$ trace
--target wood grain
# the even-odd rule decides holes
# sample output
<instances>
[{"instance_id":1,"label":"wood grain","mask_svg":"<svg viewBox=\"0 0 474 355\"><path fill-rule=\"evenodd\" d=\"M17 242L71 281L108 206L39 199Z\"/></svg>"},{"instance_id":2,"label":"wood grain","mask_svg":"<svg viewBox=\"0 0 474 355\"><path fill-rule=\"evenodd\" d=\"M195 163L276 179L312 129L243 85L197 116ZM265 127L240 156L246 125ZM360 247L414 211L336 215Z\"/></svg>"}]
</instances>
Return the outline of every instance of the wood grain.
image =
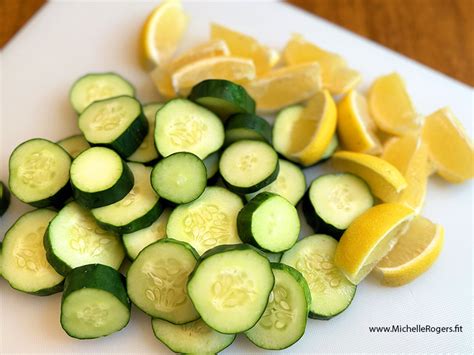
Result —
<instances>
[{"instance_id":1,"label":"wood grain","mask_svg":"<svg viewBox=\"0 0 474 355\"><path fill-rule=\"evenodd\" d=\"M5 45L13 36L28 20L47 0L0 0L0 48L3 48Z\"/></svg>"},{"instance_id":2,"label":"wood grain","mask_svg":"<svg viewBox=\"0 0 474 355\"><path fill-rule=\"evenodd\" d=\"M474 0L288 0L293 4L302 8L405 55L474 87L474 23L472 19L474 15Z\"/></svg>"},{"instance_id":3,"label":"wood grain","mask_svg":"<svg viewBox=\"0 0 474 355\"><path fill-rule=\"evenodd\" d=\"M289 2L403 54L474 87L474 23L472 19L474 12L474 0L289 0ZM14 34L46 1L42 0L0 0L0 47L1 49Z\"/></svg>"}]
</instances>

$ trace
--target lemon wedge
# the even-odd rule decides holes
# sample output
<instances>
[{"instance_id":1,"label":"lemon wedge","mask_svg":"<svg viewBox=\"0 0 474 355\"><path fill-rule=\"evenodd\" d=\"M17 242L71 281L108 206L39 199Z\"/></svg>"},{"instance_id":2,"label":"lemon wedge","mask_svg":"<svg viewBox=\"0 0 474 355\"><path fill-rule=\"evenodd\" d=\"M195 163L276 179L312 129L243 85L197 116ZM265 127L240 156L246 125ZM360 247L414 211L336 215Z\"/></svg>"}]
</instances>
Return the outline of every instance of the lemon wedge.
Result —
<instances>
[{"instance_id":1,"label":"lemon wedge","mask_svg":"<svg viewBox=\"0 0 474 355\"><path fill-rule=\"evenodd\" d=\"M392 73L378 78L374 81L369 91L368 100L370 112L378 128L388 133L395 135L404 135L418 130L420 125L420 116L417 115L407 91L403 80L398 73Z\"/></svg>"},{"instance_id":2,"label":"lemon wedge","mask_svg":"<svg viewBox=\"0 0 474 355\"><path fill-rule=\"evenodd\" d=\"M218 40L216 39L224 40L227 44L230 50L232 56L242 57L252 59L255 65L257 75L259 76L269 71L279 60L279 56L278 52L268 47L261 44L254 38L245 34L236 31L212 22L210 30L211 39Z\"/></svg>"},{"instance_id":3,"label":"lemon wedge","mask_svg":"<svg viewBox=\"0 0 474 355\"><path fill-rule=\"evenodd\" d=\"M352 69L348 68L346 61L342 56L325 50L308 41L301 34L294 34L286 45L283 51L283 58L288 65L293 65L310 62L318 62L321 67L321 75L323 88L327 89L333 94L344 94L354 88L360 83L361 79L360 73Z\"/></svg>"},{"instance_id":4,"label":"lemon wedge","mask_svg":"<svg viewBox=\"0 0 474 355\"><path fill-rule=\"evenodd\" d=\"M388 286L400 286L409 283L421 275L429 269L437 259L442 249L444 242L444 228L438 224L434 224L427 219L421 216L416 216L410 223L408 229L400 235L398 242L392 250L377 264L376 269L382 276L382 283Z\"/></svg>"},{"instance_id":5,"label":"lemon wedge","mask_svg":"<svg viewBox=\"0 0 474 355\"><path fill-rule=\"evenodd\" d=\"M193 86L202 81L208 79L223 79L238 83L245 83L255 78L255 67L252 60L238 57L228 56L221 56L217 57L207 58L196 61L184 66L173 73L172 78L172 84L175 92L183 96L188 94Z\"/></svg>"},{"instance_id":6,"label":"lemon wedge","mask_svg":"<svg viewBox=\"0 0 474 355\"><path fill-rule=\"evenodd\" d=\"M430 159L439 175L448 181L455 183L459 183L471 178L474 176L474 150L473 145L462 125L456 118L449 108L444 108L435 112L426 118L422 131L422 139L427 145Z\"/></svg>"},{"instance_id":7,"label":"lemon wedge","mask_svg":"<svg viewBox=\"0 0 474 355\"><path fill-rule=\"evenodd\" d=\"M390 202L398 200L400 193L406 188L407 183L404 177L397 168L388 162L378 157L362 153L358 153L346 151L339 151L333 154L331 160L334 167L342 171L352 173L360 177L367 182L373 194L381 200L385 202Z\"/></svg>"},{"instance_id":8,"label":"lemon wedge","mask_svg":"<svg viewBox=\"0 0 474 355\"><path fill-rule=\"evenodd\" d=\"M291 131L291 144L289 148L289 155L301 164L305 166L309 166L314 164L320 160L325 152L335 132L336 128L337 117L336 106L331 95L326 89L318 92L309 100L300 117L293 125Z\"/></svg>"},{"instance_id":9,"label":"lemon wedge","mask_svg":"<svg viewBox=\"0 0 474 355\"><path fill-rule=\"evenodd\" d=\"M428 159L428 150L426 146L418 136L410 135L401 137L393 137L385 144L383 153L381 157L396 167L404 176L407 182L407 187L401 192L396 201L397 202L413 209L418 215L423 206L427 189L428 178L431 171L431 166Z\"/></svg>"},{"instance_id":10,"label":"lemon wedge","mask_svg":"<svg viewBox=\"0 0 474 355\"><path fill-rule=\"evenodd\" d=\"M162 65L170 60L177 48L188 27L188 17L183 11L182 5L180 0L165 0L150 13L142 29L140 40L140 54L143 65L148 70L152 69L158 65Z\"/></svg>"},{"instance_id":11,"label":"lemon wedge","mask_svg":"<svg viewBox=\"0 0 474 355\"><path fill-rule=\"evenodd\" d=\"M171 77L173 73L184 66L196 61L207 58L222 56L228 56L230 52L225 42L221 40L212 40L198 45L186 51L168 63L162 66L157 66L150 74L155 85L160 93L167 98L173 98L176 94L173 87Z\"/></svg>"},{"instance_id":12,"label":"lemon wedge","mask_svg":"<svg viewBox=\"0 0 474 355\"><path fill-rule=\"evenodd\" d=\"M350 151L372 154L379 154L381 151L381 145L375 133L376 128L369 114L366 98L353 89L338 103L338 117L337 128L338 136L343 147Z\"/></svg>"},{"instance_id":13,"label":"lemon wedge","mask_svg":"<svg viewBox=\"0 0 474 355\"><path fill-rule=\"evenodd\" d=\"M308 99L314 95L321 87L320 67L318 63L313 62L281 68L270 72L243 86L257 103L257 110L269 112L278 110L282 108Z\"/></svg>"},{"instance_id":14,"label":"lemon wedge","mask_svg":"<svg viewBox=\"0 0 474 355\"><path fill-rule=\"evenodd\" d=\"M342 236L336 249L334 261L335 264L353 284L357 284L368 275L377 264L396 244L400 236L408 226L409 221L414 217L414 212L410 209L397 203L383 203L375 206L369 209L354 220L349 226Z\"/></svg>"}]
</instances>

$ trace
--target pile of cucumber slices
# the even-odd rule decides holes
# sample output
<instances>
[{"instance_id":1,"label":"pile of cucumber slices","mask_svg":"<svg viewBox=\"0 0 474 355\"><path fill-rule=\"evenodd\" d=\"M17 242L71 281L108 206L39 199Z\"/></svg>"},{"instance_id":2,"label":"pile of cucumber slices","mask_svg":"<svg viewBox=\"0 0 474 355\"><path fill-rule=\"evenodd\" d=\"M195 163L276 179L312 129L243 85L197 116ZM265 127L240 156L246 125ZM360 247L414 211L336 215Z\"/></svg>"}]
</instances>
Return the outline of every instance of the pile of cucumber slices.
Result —
<instances>
[{"instance_id":1,"label":"pile of cucumber slices","mask_svg":"<svg viewBox=\"0 0 474 355\"><path fill-rule=\"evenodd\" d=\"M188 98L176 98L164 103L141 104L136 98L134 87L117 73L87 74L75 82L70 92L70 101L78 116L78 127L82 133L56 142L41 138L32 139L18 145L9 159L9 190L18 200L38 208L21 216L6 233L0 248L0 274L18 291L44 296L62 291L60 323L65 332L73 338L88 339L106 336L124 328L130 320L131 303L151 317L154 335L173 351L180 353L217 353L231 344L239 332L259 347L272 350L288 348L303 336L308 318L328 319L344 311L353 299L356 289L333 264L334 253L341 234L356 217L374 204L372 194L363 180L350 174L327 174L314 179L308 188L301 168L278 153L287 142L289 133L285 127L301 113L301 106L288 107L278 114L273 127L264 119L255 114L255 102L240 85L224 80L207 80L195 85ZM299 240L300 220L296 206L301 201L307 222L319 233ZM7 209L9 201L8 188L0 182L0 216ZM338 145L334 137L322 159L330 157Z\"/></svg>"}]
</instances>

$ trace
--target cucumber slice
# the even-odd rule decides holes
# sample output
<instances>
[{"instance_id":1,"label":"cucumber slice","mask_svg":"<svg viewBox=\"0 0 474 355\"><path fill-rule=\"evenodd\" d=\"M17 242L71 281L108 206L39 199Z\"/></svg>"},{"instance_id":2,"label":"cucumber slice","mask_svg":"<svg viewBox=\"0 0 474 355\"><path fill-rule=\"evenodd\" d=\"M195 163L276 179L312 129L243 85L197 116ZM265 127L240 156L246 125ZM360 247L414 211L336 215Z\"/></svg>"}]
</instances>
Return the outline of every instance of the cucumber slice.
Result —
<instances>
[{"instance_id":1,"label":"cucumber slice","mask_svg":"<svg viewBox=\"0 0 474 355\"><path fill-rule=\"evenodd\" d=\"M150 179L152 168L136 163L128 163L129 168L133 174L134 178L134 186L124 198L112 204L91 210L92 214L102 228L113 232L117 234L131 233L149 226L157 219L163 210L163 205L162 201L152 188Z\"/></svg>"},{"instance_id":2,"label":"cucumber slice","mask_svg":"<svg viewBox=\"0 0 474 355\"><path fill-rule=\"evenodd\" d=\"M3 241L2 252L2 272L3 276L14 289L24 292L41 296L45 296L61 291L63 287L63 282L64 278L54 270L47 260L43 243L43 237L50 221L58 214L48 209L39 209L27 213L21 216L6 233Z\"/></svg>"},{"instance_id":3,"label":"cucumber slice","mask_svg":"<svg viewBox=\"0 0 474 355\"><path fill-rule=\"evenodd\" d=\"M127 275L127 288L129 296L133 303L144 312L152 317L166 320L175 324L182 324L197 320L199 316L189 298L186 291L186 285L189 275L195 267L198 258L197 254L189 244L171 239L165 238L150 245L141 252L129 268Z\"/></svg>"},{"instance_id":4,"label":"cucumber slice","mask_svg":"<svg viewBox=\"0 0 474 355\"><path fill-rule=\"evenodd\" d=\"M206 187L207 181L207 172L206 167L201 159L192 153L182 152L178 152L170 155L158 162L153 169L151 176L151 183L154 189L159 196L174 204L182 204L191 202L198 198L203 192Z\"/></svg>"},{"instance_id":5,"label":"cucumber slice","mask_svg":"<svg viewBox=\"0 0 474 355\"><path fill-rule=\"evenodd\" d=\"M127 159L129 161L141 163L150 163L158 159L159 156L154 143L154 136L155 122L156 112L164 105L160 103L154 103L152 104L148 104L143 106L143 111L146 118L148 122L148 132L141 144L134 153L130 155Z\"/></svg>"},{"instance_id":6,"label":"cucumber slice","mask_svg":"<svg viewBox=\"0 0 474 355\"><path fill-rule=\"evenodd\" d=\"M119 237L101 229L92 216L89 211L80 206L77 202L74 201L67 204L51 222L46 232L44 239L44 244L48 261L58 273L65 275L72 269L84 265L98 263L109 266L115 269L119 268L124 258L124 250Z\"/></svg>"},{"instance_id":7,"label":"cucumber slice","mask_svg":"<svg viewBox=\"0 0 474 355\"><path fill-rule=\"evenodd\" d=\"M268 192L263 192L251 200L239 213L237 219L237 223L239 236L244 243L249 243L267 251L275 253L281 252L290 249L297 241L300 230L300 224L298 214L296 208L284 198L276 194Z\"/></svg>"},{"instance_id":8,"label":"cucumber slice","mask_svg":"<svg viewBox=\"0 0 474 355\"><path fill-rule=\"evenodd\" d=\"M124 95L133 96L135 95L135 89L131 84L118 74L112 73L92 73L79 78L73 85L69 95L71 104L76 112L80 113L93 102L116 96L120 96Z\"/></svg>"},{"instance_id":9,"label":"cucumber slice","mask_svg":"<svg viewBox=\"0 0 474 355\"><path fill-rule=\"evenodd\" d=\"M155 144L158 150L159 154L165 157L180 151L189 152L195 154L202 160L219 149L223 145L224 139L224 129L221 120L213 113L205 108L185 99L174 99L167 102L156 114L155 131Z\"/></svg>"},{"instance_id":10,"label":"cucumber slice","mask_svg":"<svg viewBox=\"0 0 474 355\"><path fill-rule=\"evenodd\" d=\"M250 194L245 195L247 202L262 192L273 192L287 199L292 204L296 206L299 201L304 195L306 188L306 179L301 169L296 165L284 159L279 159L279 172L276 180L258 191Z\"/></svg>"},{"instance_id":11,"label":"cucumber slice","mask_svg":"<svg viewBox=\"0 0 474 355\"><path fill-rule=\"evenodd\" d=\"M265 255L252 246L244 244L236 245L222 245L210 250L203 255L190 277L187 286L188 294L197 310L206 324L220 333L233 334L246 331L256 324L265 310L269 296L274 284L274 277L268 260Z\"/></svg>"},{"instance_id":12,"label":"cucumber slice","mask_svg":"<svg viewBox=\"0 0 474 355\"><path fill-rule=\"evenodd\" d=\"M374 205L374 199L367 184L361 179L354 175L346 173L338 174L326 174L318 177L312 182L308 191L303 200L303 211L308 223L316 232L329 234L335 238L339 239L352 221L368 209Z\"/></svg>"},{"instance_id":13,"label":"cucumber slice","mask_svg":"<svg viewBox=\"0 0 474 355\"><path fill-rule=\"evenodd\" d=\"M3 216L4 212L5 213L9 206L10 202L10 193L8 189L4 184L4 183L0 181L0 216Z\"/></svg>"},{"instance_id":14,"label":"cucumber slice","mask_svg":"<svg viewBox=\"0 0 474 355\"><path fill-rule=\"evenodd\" d=\"M272 269L275 279L275 283L272 291L265 311L262 317L255 326L246 332L245 334L250 341L261 348L272 350L279 350L287 348L297 342L303 335L305 331L309 310L311 303L311 294L307 283L301 273L289 266L279 263L271 263Z\"/></svg>"},{"instance_id":15,"label":"cucumber slice","mask_svg":"<svg viewBox=\"0 0 474 355\"><path fill-rule=\"evenodd\" d=\"M231 115L237 113L255 113L256 103L243 87L228 80L216 79L209 79L201 82L193 87L189 96L189 99L209 109L223 119L225 119Z\"/></svg>"},{"instance_id":16,"label":"cucumber slice","mask_svg":"<svg viewBox=\"0 0 474 355\"><path fill-rule=\"evenodd\" d=\"M272 129L269 123L264 119L256 115L246 113L248 114L237 114L230 117L225 124L225 144L226 146L240 140L254 140L263 141L271 144Z\"/></svg>"},{"instance_id":17,"label":"cucumber slice","mask_svg":"<svg viewBox=\"0 0 474 355\"><path fill-rule=\"evenodd\" d=\"M62 139L56 143L61 146L72 158L76 158L80 153L91 147L89 143L82 134L75 135Z\"/></svg>"},{"instance_id":18,"label":"cucumber slice","mask_svg":"<svg viewBox=\"0 0 474 355\"><path fill-rule=\"evenodd\" d=\"M304 107L301 105L294 105L286 108L280 111L277 115L275 119L272 134L272 140L274 149L280 154L289 160L292 160L288 153L291 147L293 138L291 134L292 128L301 115L303 111Z\"/></svg>"},{"instance_id":19,"label":"cucumber slice","mask_svg":"<svg viewBox=\"0 0 474 355\"><path fill-rule=\"evenodd\" d=\"M99 264L92 264L79 267L71 271L66 278L61 305L61 326L69 336L80 339L91 339L109 335L124 328L129 323L131 305L124 284L124 277L117 271L107 266Z\"/></svg>"},{"instance_id":20,"label":"cucumber slice","mask_svg":"<svg viewBox=\"0 0 474 355\"><path fill-rule=\"evenodd\" d=\"M218 171L219 167L220 153L221 152L217 151L208 156L207 158L203 160L204 165L206 166L207 178L208 180L214 177Z\"/></svg>"},{"instance_id":21,"label":"cucumber slice","mask_svg":"<svg viewBox=\"0 0 474 355\"><path fill-rule=\"evenodd\" d=\"M356 286L349 282L346 278L334 265L334 255L338 241L328 235L320 234L307 237L300 241L291 249L283 254L281 262L291 266L300 271L308 283L311 293L312 302L309 315L311 318L324 319L329 319L343 312L351 303L356 291Z\"/></svg>"},{"instance_id":22,"label":"cucumber slice","mask_svg":"<svg viewBox=\"0 0 474 355\"><path fill-rule=\"evenodd\" d=\"M243 194L255 192L275 181L278 175L279 167L278 156L271 146L263 142L247 140L242 140L234 143L225 149L220 159L219 168L220 173L227 187L234 192Z\"/></svg>"},{"instance_id":23,"label":"cucumber slice","mask_svg":"<svg viewBox=\"0 0 474 355\"><path fill-rule=\"evenodd\" d=\"M79 117L79 127L82 132L89 143L111 148L125 158L129 156L136 151L141 144L148 132L148 122L143 112L141 104L135 98L128 96L120 96L94 102L83 111Z\"/></svg>"},{"instance_id":24,"label":"cucumber slice","mask_svg":"<svg viewBox=\"0 0 474 355\"><path fill-rule=\"evenodd\" d=\"M322 156L320 161L318 162L322 162L325 161L331 157L339 146L339 141L337 135L338 134L334 134L330 141L328 146Z\"/></svg>"},{"instance_id":25,"label":"cucumber slice","mask_svg":"<svg viewBox=\"0 0 474 355\"><path fill-rule=\"evenodd\" d=\"M105 206L117 202L126 196L134 186L134 178L130 169L117 153L107 148L101 147L93 147L80 154L73 162L71 166L71 183L73 190L74 197L79 203L87 208L95 208Z\"/></svg>"},{"instance_id":26,"label":"cucumber slice","mask_svg":"<svg viewBox=\"0 0 474 355\"><path fill-rule=\"evenodd\" d=\"M123 234L122 239L127 255L131 261L135 260L138 255L144 248L153 243L157 241L166 237L166 227L171 211L170 209L165 209L156 221L148 227L129 234Z\"/></svg>"},{"instance_id":27,"label":"cucumber slice","mask_svg":"<svg viewBox=\"0 0 474 355\"><path fill-rule=\"evenodd\" d=\"M166 321L158 319L152 319L152 326L155 337L168 347L172 351L176 353L189 354L216 354L231 345L235 339L236 335L232 334L222 334L207 326L205 322L200 319L192 322L181 325L176 325Z\"/></svg>"},{"instance_id":28,"label":"cucumber slice","mask_svg":"<svg viewBox=\"0 0 474 355\"><path fill-rule=\"evenodd\" d=\"M241 243L237 230L237 216L243 205L242 201L239 196L221 187L208 187L198 199L188 204L181 205L174 209L170 216L167 226L167 237L184 241L192 245L196 251L200 254L218 245Z\"/></svg>"},{"instance_id":29,"label":"cucumber slice","mask_svg":"<svg viewBox=\"0 0 474 355\"><path fill-rule=\"evenodd\" d=\"M9 187L12 194L22 201L35 207L60 206L71 194L69 183L69 170L71 163L71 159L67 152L58 145L45 139L36 138L24 142L17 147L10 156L9 165Z\"/></svg>"}]
</instances>

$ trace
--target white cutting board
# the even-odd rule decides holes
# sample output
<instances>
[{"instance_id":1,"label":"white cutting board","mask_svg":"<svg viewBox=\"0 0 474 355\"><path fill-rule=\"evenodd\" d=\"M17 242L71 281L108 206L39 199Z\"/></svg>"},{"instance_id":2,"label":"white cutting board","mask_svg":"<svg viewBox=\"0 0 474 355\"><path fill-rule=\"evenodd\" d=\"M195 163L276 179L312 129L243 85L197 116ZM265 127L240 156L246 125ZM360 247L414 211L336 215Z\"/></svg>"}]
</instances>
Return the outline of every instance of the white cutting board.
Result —
<instances>
[{"instance_id":1,"label":"white cutting board","mask_svg":"<svg viewBox=\"0 0 474 355\"><path fill-rule=\"evenodd\" d=\"M81 2L49 2L11 41L1 53L0 179L6 182L8 158L15 146L28 138L41 137L57 140L77 132L76 117L68 101L68 90L75 79L87 72L102 71L117 71L135 84L140 99L146 102L158 99L150 79L137 63L138 35L143 21L156 3L127 1ZM372 276L361 283L350 309L330 321L309 320L305 336L286 353L368 352L472 352L472 308L473 184L450 185L436 177L431 179L424 215L446 227L445 247L439 259L429 272L407 286L399 288L384 288ZM405 78L414 102L421 113L427 114L444 105L449 105L466 127L472 138L473 89L307 13L285 4L264 2L208 2L186 2L185 7L192 19L184 47L208 39L208 22L215 21L258 37L262 42L281 49L292 33L298 32L323 47L341 54L364 75L363 90L376 76L396 70ZM71 339L62 331L59 322L60 294L42 298L13 291L6 282L0 279L0 353L74 353L78 354L105 353L167 353L167 349L153 337L149 319L134 307L130 325L121 332L102 339L82 341ZM393 324L445 326L463 325L463 333L439 334L416 333L376 334L369 332L368 326L389 326ZM12 205L0 222L0 238L20 214L31 208L13 199ZM255 353L261 351L246 340L243 335L223 353ZM312 168L306 173L310 179L322 171ZM303 234L308 235L311 231L305 226Z\"/></svg>"}]
</instances>

